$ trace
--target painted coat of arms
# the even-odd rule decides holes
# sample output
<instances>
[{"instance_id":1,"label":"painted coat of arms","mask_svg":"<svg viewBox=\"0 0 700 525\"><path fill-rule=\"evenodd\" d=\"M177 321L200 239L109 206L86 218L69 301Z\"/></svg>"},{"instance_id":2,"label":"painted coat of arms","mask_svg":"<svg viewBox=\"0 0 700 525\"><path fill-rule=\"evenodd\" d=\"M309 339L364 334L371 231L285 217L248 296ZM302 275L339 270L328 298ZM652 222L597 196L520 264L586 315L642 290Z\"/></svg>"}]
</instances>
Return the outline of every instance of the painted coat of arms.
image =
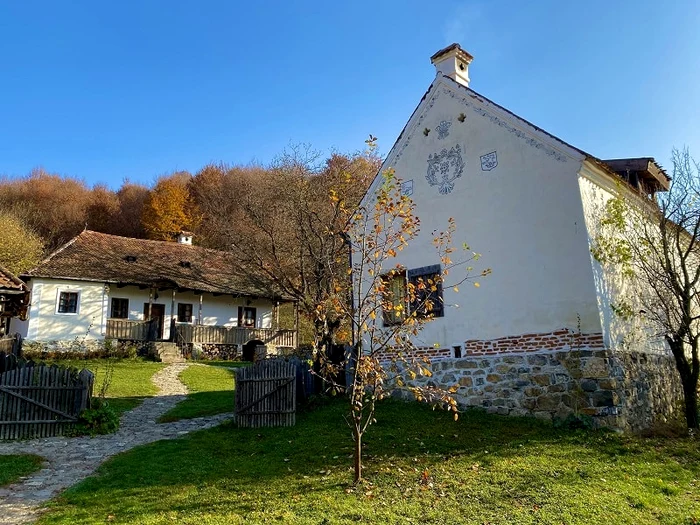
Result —
<instances>
[{"instance_id":1,"label":"painted coat of arms","mask_svg":"<svg viewBox=\"0 0 700 525\"><path fill-rule=\"evenodd\" d=\"M438 186L439 194L449 194L454 188L454 182L457 178L461 177L465 164L462 158L461 146L459 144L449 149L443 149L438 153L430 154L427 161L428 165L426 177L428 183L432 186Z\"/></svg>"},{"instance_id":2,"label":"painted coat of arms","mask_svg":"<svg viewBox=\"0 0 700 525\"><path fill-rule=\"evenodd\" d=\"M497 167L498 163L497 156L497 152L493 150L493 152L480 156L481 163L481 167L482 171L490 171Z\"/></svg>"}]
</instances>

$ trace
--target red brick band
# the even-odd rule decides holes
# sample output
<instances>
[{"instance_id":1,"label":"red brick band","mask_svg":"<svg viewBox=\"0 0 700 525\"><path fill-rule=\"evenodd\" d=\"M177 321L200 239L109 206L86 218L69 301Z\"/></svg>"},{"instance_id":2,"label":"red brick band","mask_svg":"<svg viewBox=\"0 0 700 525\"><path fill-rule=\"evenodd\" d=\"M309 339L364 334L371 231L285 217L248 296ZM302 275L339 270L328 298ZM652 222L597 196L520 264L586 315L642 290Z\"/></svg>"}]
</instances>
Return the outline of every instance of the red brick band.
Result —
<instances>
[{"instance_id":1,"label":"red brick band","mask_svg":"<svg viewBox=\"0 0 700 525\"><path fill-rule=\"evenodd\" d=\"M543 333L531 333L505 337L489 340L467 340L464 344L464 353L468 355L492 355L506 353L521 353L541 351L557 351L573 349L605 349L602 333L593 333L583 334L564 328L553 332Z\"/></svg>"},{"instance_id":2,"label":"red brick band","mask_svg":"<svg viewBox=\"0 0 700 525\"><path fill-rule=\"evenodd\" d=\"M564 328L553 332L539 333L530 333L487 340L475 339L465 341L461 350L462 356L475 355L495 355L509 353L525 353L541 351L557 351L587 349L605 349L602 333L580 333ZM455 357L453 348L419 347L413 356L428 356L430 360ZM379 352L375 355L382 361L391 360L395 355L390 352Z\"/></svg>"}]
</instances>

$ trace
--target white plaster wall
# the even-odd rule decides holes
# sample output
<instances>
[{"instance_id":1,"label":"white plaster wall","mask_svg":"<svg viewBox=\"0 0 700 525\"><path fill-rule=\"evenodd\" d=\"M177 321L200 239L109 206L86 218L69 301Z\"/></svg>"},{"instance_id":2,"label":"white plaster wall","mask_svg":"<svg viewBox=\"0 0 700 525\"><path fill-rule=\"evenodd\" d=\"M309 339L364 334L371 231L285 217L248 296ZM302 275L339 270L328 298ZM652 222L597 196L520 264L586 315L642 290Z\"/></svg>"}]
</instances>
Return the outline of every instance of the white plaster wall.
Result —
<instances>
[{"instance_id":1,"label":"white plaster wall","mask_svg":"<svg viewBox=\"0 0 700 525\"><path fill-rule=\"evenodd\" d=\"M34 278L30 281L29 286L32 292L29 319L25 322L14 320L12 329L19 332L25 338L38 341L68 340L86 335L90 339L99 339L103 337L107 319L111 312L111 298L125 298L129 300L129 320L144 320L144 305L149 302L149 291L133 286L119 288L115 285L78 281L43 279ZM214 296L210 294L204 294L202 305L202 324L232 327L238 324L238 306L255 307L257 316L256 327L271 328L273 319L273 306L271 301L263 299L248 301L244 298L235 298L231 296ZM59 290L80 291L79 309L77 314L57 314L56 309ZM162 290L152 300L152 304L162 304L165 308L164 337L168 338L170 334L172 295L172 290ZM177 316L177 303L191 303L193 307L193 321L197 321L199 310L199 297L191 292L175 293L175 306L174 315Z\"/></svg>"},{"instance_id":2,"label":"white plaster wall","mask_svg":"<svg viewBox=\"0 0 700 525\"><path fill-rule=\"evenodd\" d=\"M667 353L666 345L651 326L647 324L641 316L636 316L630 320L625 320L614 314L612 305L619 304L623 301L631 305L636 310L642 307L641 303L635 302L636 294L632 284L621 276L617 268L611 265L602 265L591 255L591 265L593 269L600 320L606 345L611 348L660 353ZM627 191L624 187L592 167L588 166L581 173L579 185L591 247L600 231L600 222L607 202L618 195L620 191Z\"/></svg>"},{"instance_id":3,"label":"white plaster wall","mask_svg":"<svg viewBox=\"0 0 700 525\"><path fill-rule=\"evenodd\" d=\"M464 241L483 256L474 268L492 268L492 275L479 279L480 288L464 284L456 293L449 286L466 271L456 268L445 282L445 316L428 322L419 339L427 345L454 346L468 339L491 339L509 335L551 331L565 327L584 332L600 332L601 328L577 174L584 158L579 154L512 119L504 112L451 82L437 80L387 159L384 167L393 167L402 180L412 180L416 213L421 220L421 234L390 264L400 263L410 269L441 262L432 243L433 231L446 229L450 217L455 218L457 229L453 244L459 249ZM426 181L428 156L460 144L465 168L451 193L443 195ZM490 171L481 170L480 156L497 151L498 166ZM441 121L450 121L449 135L441 139L437 130ZM465 115L464 123L457 120L461 113ZM458 260L461 254L455 253L451 259ZM427 137L423 132L426 127L431 130Z\"/></svg>"},{"instance_id":4,"label":"white plaster wall","mask_svg":"<svg viewBox=\"0 0 700 525\"><path fill-rule=\"evenodd\" d=\"M103 335L103 327L106 320L104 314L104 306L106 301L105 286L101 283L80 282L67 280L54 280L33 278L30 283L32 292L30 309L28 321L18 326L24 331L19 332L27 339L39 341L70 340L79 337L89 339L100 339ZM60 290L71 291L78 291L80 295L77 314L63 314L57 313L58 296Z\"/></svg>"}]
</instances>

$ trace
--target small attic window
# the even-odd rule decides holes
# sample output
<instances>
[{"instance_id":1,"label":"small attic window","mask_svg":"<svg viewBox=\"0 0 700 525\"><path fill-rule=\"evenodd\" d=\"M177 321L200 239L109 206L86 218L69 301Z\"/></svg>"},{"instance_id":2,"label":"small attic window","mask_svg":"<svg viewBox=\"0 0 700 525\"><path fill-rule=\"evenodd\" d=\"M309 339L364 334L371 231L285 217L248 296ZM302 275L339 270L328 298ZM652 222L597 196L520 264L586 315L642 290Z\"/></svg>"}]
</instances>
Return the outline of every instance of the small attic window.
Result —
<instances>
[{"instance_id":1,"label":"small attic window","mask_svg":"<svg viewBox=\"0 0 700 525\"><path fill-rule=\"evenodd\" d=\"M132 255L128 255L124 258L126 262L130 262L131 263L136 262L137 258L136 256Z\"/></svg>"},{"instance_id":2,"label":"small attic window","mask_svg":"<svg viewBox=\"0 0 700 525\"><path fill-rule=\"evenodd\" d=\"M181 261L180 264L181 267L186 268L191 268L191 262L187 261Z\"/></svg>"}]
</instances>

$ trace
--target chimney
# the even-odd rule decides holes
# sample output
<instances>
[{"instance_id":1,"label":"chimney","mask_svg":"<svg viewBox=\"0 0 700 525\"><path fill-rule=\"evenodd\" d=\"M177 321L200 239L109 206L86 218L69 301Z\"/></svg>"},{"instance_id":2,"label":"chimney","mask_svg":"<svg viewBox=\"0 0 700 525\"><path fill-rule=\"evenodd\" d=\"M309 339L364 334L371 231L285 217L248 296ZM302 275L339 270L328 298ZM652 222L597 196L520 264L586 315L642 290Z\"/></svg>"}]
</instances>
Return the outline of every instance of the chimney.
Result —
<instances>
[{"instance_id":1,"label":"chimney","mask_svg":"<svg viewBox=\"0 0 700 525\"><path fill-rule=\"evenodd\" d=\"M459 44L454 43L436 53L431 58L431 63L435 65L438 74L450 77L457 82L467 87L469 86L468 67L474 57L461 48Z\"/></svg>"},{"instance_id":2,"label":"chimney","mask_svg":"<svg viewBox=\"0 0 700 525\"><path fill-rule=\"evenodd\" d=\"M182 231L178 234L177 241L179 244L188 245L192 245L193 234L194 233L185 231Z\"/></svg>"}]
</instances>

